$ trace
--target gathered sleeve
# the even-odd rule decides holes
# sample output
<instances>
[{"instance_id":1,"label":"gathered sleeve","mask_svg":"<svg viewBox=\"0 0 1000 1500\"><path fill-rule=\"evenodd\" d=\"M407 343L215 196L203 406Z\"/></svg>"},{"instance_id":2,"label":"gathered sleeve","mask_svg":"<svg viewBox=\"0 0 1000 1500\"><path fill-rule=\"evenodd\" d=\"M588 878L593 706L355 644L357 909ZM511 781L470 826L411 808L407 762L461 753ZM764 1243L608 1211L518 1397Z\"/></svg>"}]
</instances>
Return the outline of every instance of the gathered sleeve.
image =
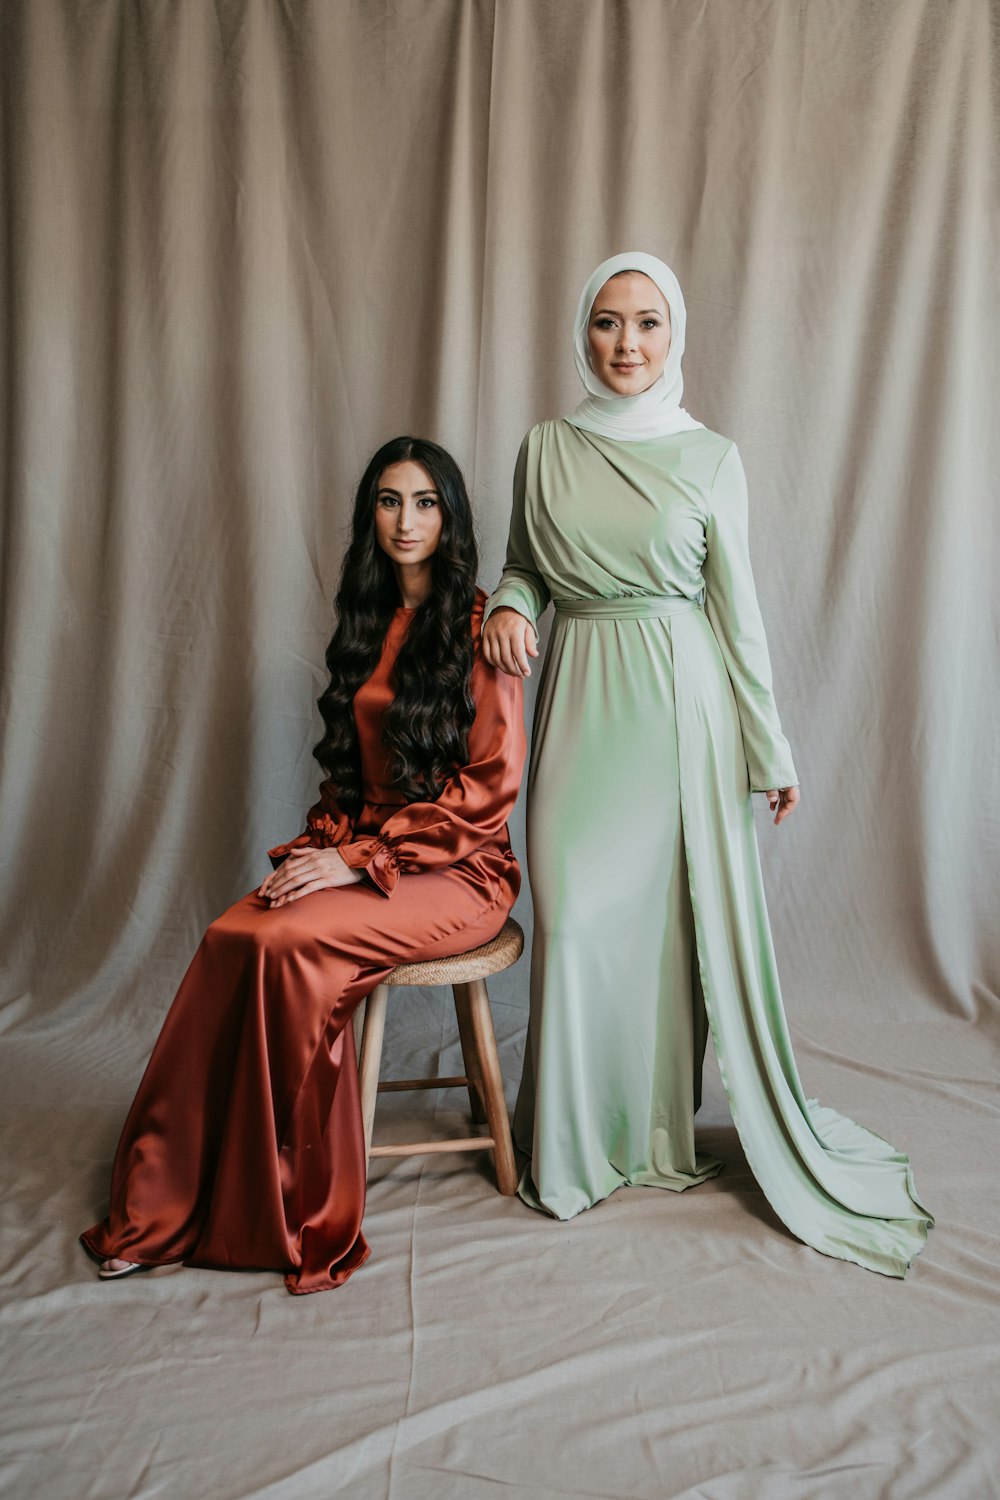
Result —
<instances>
[{"instance_id":1,"label":"gathered sleeve","mask_svg":"<svg viewBox=\"0 0 1000 1500\"><path fill-rule=\"evenodd\" d=\"M748 528L748 501L746 477L736 445L732 444L720 464L713 484L706 523L707 555L702 569L706 588L705 610L719 644L733 686L742 732L752 791L779 789L798 784L788 740L783 735L773 694L770 660L749 557Z\"/></svg>"},{"instance_id":2,"label":"gathered sleeve","mask_svg":"<svg viewBox=\"0 0 1000 1500\"><path fill-rule=\"evenodd\" d=\"M332 782L327 780L320 785L320 800L308 812L306 830L295 838L268 850L268 855L275 869L285 859L294 848L309 847L321 849L338 847L350 837L353 831L352 822L338 802Z\"/></svg>"},{"instance_id":3,"label":"gathered sleeve","mask_svg":"<svg viewBox=\"0 0 1000 1500\"><path fill-rule=\"evenodd\" d=\"M477 632L470 688L477 709L469 735L467 764L449 777L436 801L410 803L388 818L378 833L338 845L340 854L349 867L363 871L386 896L391 896L401 874L417 873L453 865L502 832L516 800L526 755L522 681L490 667L482 656Z\"/></svg>"},{"instance_id":4,"label":"gathered sleeve","mask_svg":"<svg viewBox=\"0 0 1000 1500\"><path fill-rule=\"evenodd\" d=\"M530 433L523 439L516 463L513 484L513 502L506 559L500 582L486 605L484 618L488 619L491 613L501 607L511 607L534 624L550 602L550 591L537 567L530 544L526 521L526 498Z\"/></svg>"}]
</instances>

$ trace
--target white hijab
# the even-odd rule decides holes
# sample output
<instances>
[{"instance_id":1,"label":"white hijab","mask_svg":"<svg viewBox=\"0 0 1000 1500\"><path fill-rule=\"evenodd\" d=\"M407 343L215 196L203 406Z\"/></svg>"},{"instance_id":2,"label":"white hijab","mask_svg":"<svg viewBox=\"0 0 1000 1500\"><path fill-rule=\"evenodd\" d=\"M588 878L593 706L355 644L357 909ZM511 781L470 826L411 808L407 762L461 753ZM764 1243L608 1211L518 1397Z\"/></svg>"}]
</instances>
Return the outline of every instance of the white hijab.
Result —
<instances>
[{"instance_id":1,"label":"white hijab","mask_svg":"<svg viewBox=\"0 0 1000 1500\"><path fill-rule=\"evenodd\" d=\"M577 427L613 439L632 441L659 437L703 426L680 407L683 384L681 365L685 339L686 310L679 283L670 268L657 258L639 251L614 255L596 268L585 286L579 302L574 333L576 366L588 394L565 420ZM671 343L663 371L650 388L634 396L618 396L596 375L591 362L587 331L594 299L603 284L615 273L628 270L643 272L658 286L668 305L671 323Z\"/></svg>"}]
</instances>

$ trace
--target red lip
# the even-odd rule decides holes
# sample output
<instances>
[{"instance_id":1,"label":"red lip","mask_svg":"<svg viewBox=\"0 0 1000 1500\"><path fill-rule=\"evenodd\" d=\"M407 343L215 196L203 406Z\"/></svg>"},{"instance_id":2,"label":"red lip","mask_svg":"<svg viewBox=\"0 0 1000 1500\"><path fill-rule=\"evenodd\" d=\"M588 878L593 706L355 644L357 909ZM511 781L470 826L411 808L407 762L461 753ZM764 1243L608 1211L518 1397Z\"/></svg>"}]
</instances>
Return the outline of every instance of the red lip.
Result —
<instances>
[{"instance_id":1,"label":"red lip","mask_svg":"<svg viewBox=\"0 0 1000 1500\"><path fill-rule=\"evenodd\" d=\"M419 539L393 539L393 544L399 547L411 547L419 545Z\"/></svg>"}]
</instances>

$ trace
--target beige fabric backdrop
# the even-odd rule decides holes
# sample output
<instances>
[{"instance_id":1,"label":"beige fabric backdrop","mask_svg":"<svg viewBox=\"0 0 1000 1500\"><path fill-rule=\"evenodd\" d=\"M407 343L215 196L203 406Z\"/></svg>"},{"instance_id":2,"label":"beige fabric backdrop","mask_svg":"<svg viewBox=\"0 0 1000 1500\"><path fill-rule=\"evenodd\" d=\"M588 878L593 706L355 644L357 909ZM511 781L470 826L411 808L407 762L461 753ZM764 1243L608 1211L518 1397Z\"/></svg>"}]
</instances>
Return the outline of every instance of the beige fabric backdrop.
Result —
<instances>
[{"instance_id":1,"label":"beige fabric backdrop","mask_svg":"<svg viewBox=\"0 0 1000 1500\"><path fill-rule=\"evenodd\" d=\"M0 241L3 473L2 1008L10 1121L2 1279L19 1371L10 1475L19 1494L332 1494L349 1481L360 1495L745 1494L837 1495L824 1464L859 1465L850 1493L982 1495L992 1413L982 1309L1000 1280L995 1162L998 793L996 553L997 395L996 9L985 0L232 0L85 4L9 0L0 11L3 231ZM626 247L648 248L675 266L688 300L687 408L740 443L752 487L752 548L783 715L803 780L804 808L780 834L760 824L779 960L806 1086L906 1146L943 1225L905 1290L815 1257L781 1235L745 1170L717 1089L705 1111L730 1181L678 1200L626 1194L562 1233L497 1199L464 1161L379 1169L368 1221L378 1258L344 1293L284 1307L274 1278L161 1273L119 1292L114 1323L72 1237L100 1211L114 1136L165 1007L204 924L264 873L266 845L297 831L315 785L316 697L353 484L376 443L410 429L454 450L472 483L489 586L502 562L513 459L524 429L577 399L568 330L582 280L600 258ZM246 1418L199 1456L216 1381L192 1379L191 1408L154 1405L152 1389L180 1352L241 1378ZM714 1285L685 1335L686 1296L664 1311L660 1346L620 1311L655 1305L650 1279L678 1294L707 1256L728 1271L729 1334ZM424 1064L452 1041L441 996L399 1015L389 1052ZM494 986L509 1084L515 1084L527 1000L525 964ZM768 1386L760 1343L783 1335L813 1404L790 1415L799 1385ZM460 1339L493 1350L472 1404L448 1388ZM276 1388L313 1413L280 1443L259 1425ZM549 1317L569 1340L548 1366L534 1344ZM247 1364L246 1317L268 1325L267 1353ZM893 1351L871 1365L856 1348L875 1326ZM486 1416L492 1403L522 1435L514 1452ZM163 1315L164 1345L143 1354L144 1320ZM104 1358L130 1377L100 1401ZM302 1350L301 1378L288 1374L286 1337ZM940 1383L964 1380L961 1417ZM357 1384L359 1350L378 1374ZM485 1264L506 1278L484 1295ZM864 1401L886 1417L873 1437Z\"/></svg>"}]
</instances>

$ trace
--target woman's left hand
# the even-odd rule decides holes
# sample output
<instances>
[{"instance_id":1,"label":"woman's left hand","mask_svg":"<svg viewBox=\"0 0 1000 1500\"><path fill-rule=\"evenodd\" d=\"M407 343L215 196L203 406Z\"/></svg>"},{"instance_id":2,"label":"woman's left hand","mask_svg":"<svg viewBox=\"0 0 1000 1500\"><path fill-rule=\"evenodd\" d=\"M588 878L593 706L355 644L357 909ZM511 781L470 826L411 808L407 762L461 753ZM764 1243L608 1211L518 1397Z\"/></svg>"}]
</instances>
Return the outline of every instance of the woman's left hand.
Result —
<instances>
[{"instance_id":1,"label":"woman's left hand","mask_svg":"<svg viewBox=\"0 0 1000 1500\"><path fill-rule=\"evenodd\" d=\"M268 900L272 908L282 906L313 892L342 887L362 880L362 873L350 868L344 861L337 849L315 849L307 846L292 849L284 862L263 881L258 894Z\"/></svg>"},{"instance_id":2,"label":"woman's left hand","mask_svg":"<svg viewBox=\"0 0 1000 1500\"><path fill-rule=\"evenodd\" d=\"M800 800L800 794L798 786L792 786L786 788L770 790L765 793L771 811L776 813L773 822L778 825L795 810Z\"/></svg>"}]
</instances>

